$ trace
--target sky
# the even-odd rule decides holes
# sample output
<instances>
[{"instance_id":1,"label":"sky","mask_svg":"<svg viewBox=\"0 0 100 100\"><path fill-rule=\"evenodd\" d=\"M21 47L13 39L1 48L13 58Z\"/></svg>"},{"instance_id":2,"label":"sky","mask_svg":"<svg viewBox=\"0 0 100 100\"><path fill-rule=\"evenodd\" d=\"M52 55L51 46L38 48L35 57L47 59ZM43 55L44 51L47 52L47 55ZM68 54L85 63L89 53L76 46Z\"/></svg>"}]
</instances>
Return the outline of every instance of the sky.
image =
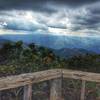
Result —
<instances>
[{"instance_id":1,"label":"sky","mask_svg":"<svg viewBox=\"0 0 100 100\"><path fill-rule=\"evenodd\" d=\"M61 35L71 36L88 37L100 37L100 0L0 0L0 35L9 34L42 34Z\"/></svg>"}]
</instances>

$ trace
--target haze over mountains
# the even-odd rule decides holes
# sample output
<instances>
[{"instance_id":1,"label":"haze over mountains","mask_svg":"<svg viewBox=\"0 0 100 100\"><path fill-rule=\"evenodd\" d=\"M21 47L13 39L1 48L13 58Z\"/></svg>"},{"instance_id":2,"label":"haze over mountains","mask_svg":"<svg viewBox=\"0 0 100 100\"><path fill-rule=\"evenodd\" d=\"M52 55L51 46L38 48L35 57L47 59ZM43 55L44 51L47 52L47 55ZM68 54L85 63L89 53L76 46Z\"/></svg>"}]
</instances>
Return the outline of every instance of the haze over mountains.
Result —
<instances>
[{"instance_id":1,"label":"haze over mountains","mask_svg":"<svg viewBox=\"0 0 100 100\"><path fill-rule=\"evenodd\" d=\"M7 41L9 40L13 41L17 41L21 40L25 43L27 44L29 43L33 43L37 44L41 46L44 46L50 48L59 50L62 49L68 49L66 50L70 49L71 50L76 49L77 52L77 49L83 49L84 52L84 50L93 52L98 53L100 53L100 41L99 37L85 37L69 36L63 36L43 34L36 34L20 35L14 35L10 34L12 35L1 35L0 38L0 44L2 40L3 41Z\"/></svg>"}]
</instances>

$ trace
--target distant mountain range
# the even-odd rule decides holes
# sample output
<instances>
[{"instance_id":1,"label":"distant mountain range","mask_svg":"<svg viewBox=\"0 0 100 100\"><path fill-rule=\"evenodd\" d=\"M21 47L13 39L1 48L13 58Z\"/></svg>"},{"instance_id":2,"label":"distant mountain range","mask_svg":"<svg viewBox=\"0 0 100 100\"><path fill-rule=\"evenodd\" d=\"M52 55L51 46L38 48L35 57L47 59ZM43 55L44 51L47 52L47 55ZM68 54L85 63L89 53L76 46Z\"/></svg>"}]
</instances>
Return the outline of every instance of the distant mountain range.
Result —
<instances>
[{"instance_id":1,"label":"distant mountain range","mask_svg":"<svg viewBox=\"0 0 100 100\"><path fill-rule=\"evenodd\" d=\"M90 52L100 53L100 40L98 36L98 38L96 37L83 37L67 36L58 36L54 35L42 34L30 34L26 35L1 35L0 38L0 44L5 41L12 40L10 41L15 41L22 40L23 42L28 44L29 43L33 43L43 46L53 49L58 50L55 52L60 52L64 55L65 55L65 51L66 53L67 51L66 56L85 53Z\"/></svg>"},{"instance_id":2,"label":"distant mountain range","mask_svg":"<svg viewBox=\"0 0 100 100\"><path fill-rule=\"evenodd\" d=\"M0 38L0 46L1 48L4 43L9 41L10 40Z\"/></svg>"},{"instance_id":3,"label":"distant mountain range","mask_svg":"<svg viewBox=\"0 0 100 100\"><path fill-rule=\"evenodd\" d=\"M95 54L95 52L90 51L83 49L79 48L81 49L75 48L65 48L63 49L57 50L53 50L54 53L58 56L65 58L69 58L74 56L81 55L91 54Z\"/></svg>"}]
</instances>

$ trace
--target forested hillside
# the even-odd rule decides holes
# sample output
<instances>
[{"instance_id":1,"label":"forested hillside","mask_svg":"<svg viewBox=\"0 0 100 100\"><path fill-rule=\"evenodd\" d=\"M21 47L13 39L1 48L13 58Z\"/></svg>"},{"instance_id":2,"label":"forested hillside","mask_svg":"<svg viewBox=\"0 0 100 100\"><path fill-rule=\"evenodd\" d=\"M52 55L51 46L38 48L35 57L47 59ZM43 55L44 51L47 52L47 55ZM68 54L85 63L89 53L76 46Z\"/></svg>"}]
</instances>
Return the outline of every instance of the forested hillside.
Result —
<instances>
[{"instance_id":1,"label":"forested hillside","mask_svg":"<svg viewBox=\"0 0 100 100\"><path fill-rule=\"evenodd\" d=\"M17 42L8 42L4 43L1 49L0 50L0 76L5 76L15 74L25 73L37 71L49 69L54 68L63 68L79 70L89 71L96 72L100 72L100 55L96 54L91 54L87 53L83 55L82 54L78 54L67 59L60 56L55 55L55 54L52 49L50 49L36 45L33 43L32 43L28 45L23 44L22 40Z\"/></svg>"}]
</instances>

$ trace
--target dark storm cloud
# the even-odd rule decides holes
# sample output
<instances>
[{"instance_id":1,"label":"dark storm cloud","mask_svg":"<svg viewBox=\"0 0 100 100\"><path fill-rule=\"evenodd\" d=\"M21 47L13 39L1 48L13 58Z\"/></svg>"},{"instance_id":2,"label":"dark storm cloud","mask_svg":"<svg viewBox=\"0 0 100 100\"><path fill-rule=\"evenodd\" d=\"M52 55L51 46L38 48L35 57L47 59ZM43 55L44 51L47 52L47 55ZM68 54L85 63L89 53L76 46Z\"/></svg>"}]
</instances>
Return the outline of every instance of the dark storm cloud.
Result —
<instances>
[{"instance_id":1,"label":"dark storm cloud","mask_svg":"<svg viewBox=\"0 0 100 100\"><path fill-rule=\"evenodd\" d=\"M38 11L42 12L40 11L47 12L51 13L56 11L56 10L49 7L47 7L46 2L46 0L0 0L0 10L13 10L11 9L20 10L31 10Z\"/></svg>"},{"instance_id":2,"label":"dark storm cloud","mask_svg":"<svg viewBox=\"0 0 100 100\"><path fill-rule=\"evenodd\" d=\"M87 12L85 16L80 14L81 15L74 16L74 21L72 22L74 26L72 29L74 31L82 30L86 29L91 30L100 31L100 30L98 30L100 26L100 2L99 2L86 6L84 6L86 12Z\"/></svg>"},{"instance_id":3,"label":"dark storm cloud","mask_svg":"<svg viewBox=\"0 0 100 100\"><path fill-rule=\"evenodd\" d=\"M81 15L79 19L79 17L74 20L76 21L72 23L76 25L75 30L79 30L83 28L83 29L86 28L91 29L95 29L100 26L97 25L100 24L100 17L98 16L99 17L95 16L87 16L87 18L85 17L86 18L81 18Z\"/></svg>"},{"instance_id":4,"label":"dark storm cloud","mask_svg":"<svg viewBox=\"0 0 100 100\"><path fill-rule=\"evenodd\" d=\"M98 30L99 26L100 26L100 22L97 21L100 20L100 18L98 19L87 19L83 21L85 22L79 22L79 21L75 23L73 23L74 27L72 27L72 31L77 31L86 29L91 30Z\"/></svg>"},{"instance_id":5,"label":"dark storm cloud","mask_svg":"<svg viewBox=\"0 0 100 100\"><path fill-rule=\"evenodd\" d=\"M47 27L53 28L64 29L66 29L66 26L62 25L51 25L53 26L49 26Z\"/></svg>"},{"instance_id":6,"label":"dark storm cloud","mask_svg":"<svg viewBox=\"0 0 100 100\"><path fill-rule=\"evenodd\" d=\"M28 9L42 11L52 12L55 11L55 10L47 6L47 4L55 5L59 5L63 4L61 5L75 6L79 6L85 4L94 3L92 2L100 1L98 0L0 0L0 8L1 10L8 9L6 10L11 9L26 9L27 10Z\"/></svg>"},{"instance_id":7,"label":"dark storm cloud","mask_svg":"<svg viewBox=\"0 0 100 100\"><path fill-rule=\"evenodd\" d=\"M62 4L63 5L74 6L72 7L77 6L81 6L81 5L93 3L98 1L100 0L50 0L53 2L58 4L58 5Z\"/></svg>"}]
</instances>

